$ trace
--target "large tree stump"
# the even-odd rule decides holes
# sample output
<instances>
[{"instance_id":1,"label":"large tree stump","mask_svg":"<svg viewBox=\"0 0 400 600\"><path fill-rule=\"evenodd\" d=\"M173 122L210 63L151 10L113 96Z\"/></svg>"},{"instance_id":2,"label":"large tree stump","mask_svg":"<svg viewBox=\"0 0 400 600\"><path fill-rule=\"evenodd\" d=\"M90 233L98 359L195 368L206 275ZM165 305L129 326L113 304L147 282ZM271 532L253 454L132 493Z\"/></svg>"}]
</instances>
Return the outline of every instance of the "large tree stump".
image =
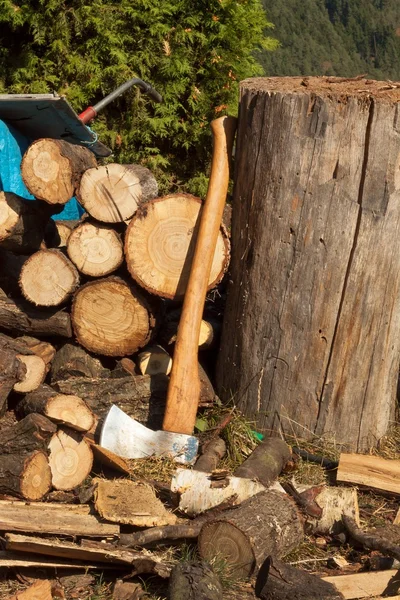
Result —
<instances>
[{"instance_id":1,"label":"large tree stump","mask_svg":"<svg viewBox=\"0 0 400 600\"><path fill-rule=\"evenodd\" d=\"M226 511L216 518L205 523L199 535L198 544L199 551L202 558L208 560L215 558L224 559L231 568L233 576L238 578L251 576L253 572L258 570L268 556L272 555L280 557L285 555L301 543L304 533L302 519L292 498L280 492L273 490L266 490L243 502L239 507Z\"/></svg>"},{"instance_id":2,"label":"large tree stump","mask_svg":"<svg viewBox=\"0 0 400 600\"><path fill-rule=\"evenodd\" d=\"M233 210L231 275L217 375L220 396L226 399L234 395L240 408L262 428L304 436L326 434L358 451L369 447L384 435L394 412L400 352L400 114L398 110L400 91L378 82L329 78L266 78L242 82Z\"/></svg>"}]
</instances>

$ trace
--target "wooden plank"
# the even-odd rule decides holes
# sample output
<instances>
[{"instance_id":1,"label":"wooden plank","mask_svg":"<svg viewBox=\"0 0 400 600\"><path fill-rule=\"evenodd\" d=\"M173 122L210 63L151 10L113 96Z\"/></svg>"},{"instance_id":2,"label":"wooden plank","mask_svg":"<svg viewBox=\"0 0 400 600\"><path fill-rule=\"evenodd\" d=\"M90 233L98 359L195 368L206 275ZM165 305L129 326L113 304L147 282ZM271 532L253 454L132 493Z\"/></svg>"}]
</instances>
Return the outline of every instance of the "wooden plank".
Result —
<instances>
[{"instance_id":1,"label":"wooden plank","mask_svg":"<svg viewBox=\"0 0 400 600\"><path fill-rule=\"evenodd\" d=\"M24 553L5 551L0 551L0 568L46 568L67 569L69 570L74 569L84 570L91 569L95 569L99 570L108 569L124 568L124 565L119 565L115 564L111 565L95 563L86 563L74 561L53 560L49 558L36 556L26 557Z\"/></svg>"},{"instance_id":2,"label":"wooden plank","mask_svg":"<svg viewBox=\"0 0 400 600\"><path fill-rule=\"evenodd\" d=\"M0 531L17 531L31 533L42 533L62 535L73 535L93 537L113 537L119 535L119 525L102 522L98 516L90 513L91 509L88 505L80 505L49 503L30 503L18 501L0 501Z\"/></svg>"},{"instance_id":3,"label":"wooden plank","mask_svg":"<svg viewBox=\"0 0 400 600\"><path fill-rule=\"evenodd\" d=\"M362 455L358 454L347 454L343 453L340 457L337 475L337 482L347 482L397 494L400 494L400 460L390 460L375 456Z\"/></svg>"},{"instance_id":4,"label":"wooden plank","mask_svg":"<svg viewBox=\"0 0 400 600\"><path fill-rule=\"evenodd\" d=\"M357 573L349 575L331 576L321 578L334 585L339 592L341 592L345 600L349 600L361 598L375 598L383 594L393 597L389 594L398 592L400 587L399 570L387 570L385 571ZM394 598L400 598L399 595Z\"/></svg>"}]
</instances>

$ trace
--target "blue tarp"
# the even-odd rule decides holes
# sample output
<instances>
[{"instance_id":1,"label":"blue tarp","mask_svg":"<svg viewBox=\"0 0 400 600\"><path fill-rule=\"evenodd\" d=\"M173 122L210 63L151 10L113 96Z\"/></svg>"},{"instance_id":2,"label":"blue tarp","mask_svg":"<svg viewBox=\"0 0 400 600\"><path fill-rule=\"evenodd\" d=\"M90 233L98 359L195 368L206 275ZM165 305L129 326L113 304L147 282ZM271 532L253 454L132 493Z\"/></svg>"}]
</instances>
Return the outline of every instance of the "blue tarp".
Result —
<instances>
[{"instance_id":1,"label":"blue tarp","mask_svg":"<svg viewBox=\"0 0 400 600\"><path fill-rule=\"evenodd\" d=\"M12 192L22 197L30 200L34 199L25 186L21 176L20 168L22 157L31 141L5 122L0 119L0 191ZM80 218L84 211L75 198L72 198L64 207L62 212L53 217L58 220L75 220Z\"/></svg>"}]
</instances>

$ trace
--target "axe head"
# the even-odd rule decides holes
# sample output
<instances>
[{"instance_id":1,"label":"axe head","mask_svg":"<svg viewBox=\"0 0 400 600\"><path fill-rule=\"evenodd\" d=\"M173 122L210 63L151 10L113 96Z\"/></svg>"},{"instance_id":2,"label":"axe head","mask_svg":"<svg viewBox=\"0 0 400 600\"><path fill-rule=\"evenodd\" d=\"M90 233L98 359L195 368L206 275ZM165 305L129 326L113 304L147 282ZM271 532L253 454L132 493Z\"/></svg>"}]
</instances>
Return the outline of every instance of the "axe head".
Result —
<instances>
[{"instance_id":1,"label":"axe head","mask_svg":"<svg viewBox=\"0 0 400 600\"><path fill-rule=\"evenodd\" d=\"M137 458L145 458L151 456L172 456L176 462L184 464L193 464L197 457L199 442L195 436L164 431L154 431L146 427L130 417L115 405L113 405L107 415L102 427L100 439L100 446L109 450L119 456L132 459Z\"/></svg>"}]
</instances>

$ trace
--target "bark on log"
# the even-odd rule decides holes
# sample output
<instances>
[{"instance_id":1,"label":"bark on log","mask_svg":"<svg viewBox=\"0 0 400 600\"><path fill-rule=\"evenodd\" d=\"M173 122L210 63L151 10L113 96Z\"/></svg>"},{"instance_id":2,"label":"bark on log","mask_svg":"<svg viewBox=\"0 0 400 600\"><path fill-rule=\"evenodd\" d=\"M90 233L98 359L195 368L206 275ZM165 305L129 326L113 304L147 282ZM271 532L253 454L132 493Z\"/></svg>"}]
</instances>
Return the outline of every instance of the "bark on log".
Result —
<instances>
[{"instance_id":1,"label":"bark on log","mask_svg":"<svg viewBox=\"0 0 400 600\"><path fill-rule=\"evenodd\" d=\"M7 400L10 393L16 383L23 380L26 375L26 365L18 359L15 353L8 349L0 348L0 418L4 415L7 409Z\"/></svg>"},{"instance_id":2,"label":"bark on log","mask_svg":"<svg viewBox=\"0 0 400 600\"><path fill-rule=\"evenodd\" d=\"M12 381L14 381L12 389L18 392L25 392L35 390L43 381L46 374L46 366L43 360L37 356L22 342L15 340L4 334L0 334L0 363L4 369L0 375L0 397L2 405L0 401L0 415L5 409L5 402L10 391L9 387ZM20 368L20 363L24 365L24 369Z\"/></svg>"},{"instance_id":3,"label":"bark on log","mask_svg":"<svg viewBox=\"0 0 400 600\"><path fill-rule=\"evenodd\" d=\"M212 439L201 448L201 454L194 465L193 470L211 473L215 469L216 469L220 460L225 456L226 452L226 445L225 441L221 438L217 437L216 439Z\"/></svg>"},{"instance_id":4,"label":"bark on log","mask_svg":"<svg viewBox=\"0 0 400 600\"><path fill-rule=\"evenodd\" d=\"M26 256L13 253L2 248L0 248L0 288L7 294L14 296L20 296L19 278L22 267L27 258Z\"/></svg>"},{"instance_id":5,"label":"bark on log","mask_svg":"<svg viewBox=\"0 0 400 600\"><path fill-rule=\"evenodd\" d=\"M210 560L216 557L224 558L231 568L235 577L249 577L253 572L257 571L268 556L273 555L279 557L284 556L301 543L304 535L302 519L292 499L284 494L273 490L266 490L243 502L238 508L227 511L215 520L207 522L203 527L199 535L198 544L200 554L203 559Z\"/></svg>"},{"instance_id":6,"label":"bark on log","mask_svg":"<svg viewBox=\"0 0 400 600\"><path fill-rule=\"evenodd\" d=\"M108 275L117 269L122 263L124 258L123 247L120 235L113 228L86 220L73 230L68 238L67 247L68 256L80 272L86 275L94 277L99 277Z\"/></svg>"},{"instance_id":7,"label":"bark on log","mask_svg":"<svg viewBox=\"0 0 400 600\"><path fill-rule=\"evenodd\" d=\"M52 220L46 228L44 240L47 248L66 248L68 240L74 228L81 222L80 220L62 221Z\"/></svg>"},{"instance_id":8,"label":"bark on log","mask_svg":"<svg viewBox=\"0 0 400 600\"><path fill-rule=\"evenodd\" d=\"M65 380L71 377L85 377L92 378L109 377L110 371L103 367L99 359L93 357L82 348L72 344L66 343L57 352L50 369L50 377L52 382L60 380Z\"/></svg>"},{"instance_id":9,"label":"bark on log","mask_svg":"<svg viewBox=\"0 0 400 600\"><path fill-rule=\"evenodd\" d=\"M49 461L52 477L52 484L55 489L68 491L76 487L82 483L90 473L93 463L93 455L89 445L78 432L65 428L58 431L51 439L49 445L50 456Z\"/></svg>"},{"instance_id":10,"label":"bark on log","mask_svg":"<svg viewBox=\"0 0 400 600\"><path fill-rule=\"evenodd\" d=\"M62 210L61 206L50 207L39 201L30 201L20 197L10 192L0 192L0 244L2 248L21 254L29 254L38 250L43 242L45 229L52 214L56 214Z\"/></svg>"},{"instance_id":11,"label":"bark on log","mask_svg":"<svg viewBox=\"0 0 400 600\"><path fill-rule=\"evenodd\" d=\"M128 268L132 276L141 286L152 293L169 299L182 300L187 284L198 230L201 200L188 194L175 194L156 199L142 205L128 227L125 237L125 255ZM215 287L222 279L229 262L229 242L222 229L218 239L207 289Z\"/></svg>"},{"instance_id":12,"label":"bark on log","mask_svg":"<svg viewBox=\"0 0 400 600\"><path fill-rule=\"evenodd\" d=\"M48 342L39 340L39 339L29 336L21 336L17 338L16 337L16 341L22 343L37 356L39 356L45 363L48 368L56 354L56 350L54 346Z\"/></svg>"},{"instance_id":13,"label":"bark on log","mask_svg":"<svg viewBox=\"0 0 400 600\"><path fill-rule=\"evenodd\" d=\"M44 416L39 414L30 414L14 425L0 431L0 455L13 454L20 454L26 452L32 452L39 449L47 452L48 443L57 430L57 426Z\"/></svg>"},{"instance_id":14,"label":"bark on log","mask_svg":"<svg viewBox=\"0 0 400 600\"><path fill-rule=\"evenodd\" d=\"M39 309L22 300L14 301L8 298L0 297L0 327L9 332L19 334L30 334L41 337L59 337L72 338L72 328L69 314L62 310L50 309Z\"/></svg>"},{"instance_id":15,"label":"bark on log","mask_svg":"<svg viewBox=\"0 0 400 600\"><path fill-rule=\"evenodd\" d=\"M337 590L333 584L322 580L316 576L271 557L264 564L261 568L256 583L255 590L256 596L262 600L295 600L326 599L339 600L345 597Z\"/></svg>"},{"instance_id":16,"label":"bark on log","mask_svg":"<svg viewBox=\"0 0 400 600\"><path fill-rule=\"evenodd\" d=\"M93 426L95 422L95 417L83 400L77 396L60 394L47 385L41 385L38 389L26 395L22 402L18 405L17 409L19 414L26 415L33 413L38 413L46 417L56 423L64 425L76 430L85 432L90 430Z\"/></svg>"},{"instance_id":17,"label":"bark on log","mask_svg":"<svg viewBox=\"0 0 400 600\"><path fill-rule=\"evenodd\" d=\"M334 434L336 441L359 451L371 447L385 434L394 413L400 353L400 254L393 242L400 234L399 117L400 89L383 90L381 83L363 80L349 81L309 77L305 85L302 78L276 78L254 79L242 81L233 208L231 273L218 368L218 393L224 399L238 397L238 407L261 428L302 436Z\"/></svg>"},{"instance_id":18,"label":"bark on log","mask_svg":"<svg viewBox=\"0 0 400 600\"><path fill-rule=\"evenodd\" d=\"M46 453L40 450L36 450L30 453L12 454L0 454L0 493L20 497L29 500L39 500L51 489L51 473Z\"/></svg>"},{"instance_id":19,"label":"bark on log","mask_svg":"<svg viewBox=\"0 0 400 600\"><path fill-rule=\"evenodd\" d=\"M284 441L279 438L268 438L260 443L246 460L234 471L234 475L238 477L242 477L250 479L256 479L266 487L269 487L278 477L286 464L291 457L291 452L289 447Z\"/></svg>"},{"instance_id":20,"label":"bark on log","mask_svg":"<svg viewBox=\"0 0 400 600\"><path fill-rule=\"evenodd\" d=\"M83 175L77 197L84 208L91 216L101 222L112 223L124 222L132 217L140 204L156 197L158 193L158 185L153 175L147 168L137 165L108 164L104 166L90 169Z\"/></svg>"},{"instance_id":21,"label":"bark on log","mask_svg":"<svg viewBox=\"0 0 400 600\"><path fill-rule=\"evenodd\" d=\"M26 373L22 379L14 384L13 390L20 393L27 393L35 390L44 382L47 372L47 368L45 363L41 357L36 355L29 355L17 354L16 356L21 362L25 364L26 369Z\"/></svg>"},{"instance_id":22,"label":"bark on log","mask_svg":"<svg viewBox=\"0 0 400 600\"><path fill-rule=\"evenodd\" d=\"M203 562L187 562L177 564L172 570L169 582L168 593L169 600L220 600L223 596L223 590L221 582L211 566Z\"/></svg>"},{"instance_id":23,"label":"bark on log","mask_svg":"<svg viewBox=\"0 0 400 600\"><path fill-rule=\"evenodd\" d=\"M88 350L100 354L111 356L129 356L149 342L157 325L158 315L158 303L147 297L145 293L134 286L117 277L108 278L94 281L81 286L75 295L71 314L73 326L77 340Z\"/></svg>"},{"instance_id":24,"label":"bark on log","mask_svg":"<svg viewBox=\"0 0 400 600\"><path fill-rule=\"evenodd\" d=\"M24 183L32 195L50 204L64 204L70 200L78 186L84 172L88 169L95 167L97 163L94 155L89 149L61 140L49 139L45 138L37 140L30 145L23 157L21 164L21 172Z\"/></svg>"},{"instance_id":25,"label":"bark on log","mask_svg":"<svg viewBox=\"0 0 400 600\"><path fill-rule=\"evenodd\" d=\"M27 300L38 306L57 306L67 301L79 284L79 275L74 265L64 255L61 251L54 249L40 250L27 259L22 267L20 277L20 286L22 293Z\"/></svg>"}]
</instances>

